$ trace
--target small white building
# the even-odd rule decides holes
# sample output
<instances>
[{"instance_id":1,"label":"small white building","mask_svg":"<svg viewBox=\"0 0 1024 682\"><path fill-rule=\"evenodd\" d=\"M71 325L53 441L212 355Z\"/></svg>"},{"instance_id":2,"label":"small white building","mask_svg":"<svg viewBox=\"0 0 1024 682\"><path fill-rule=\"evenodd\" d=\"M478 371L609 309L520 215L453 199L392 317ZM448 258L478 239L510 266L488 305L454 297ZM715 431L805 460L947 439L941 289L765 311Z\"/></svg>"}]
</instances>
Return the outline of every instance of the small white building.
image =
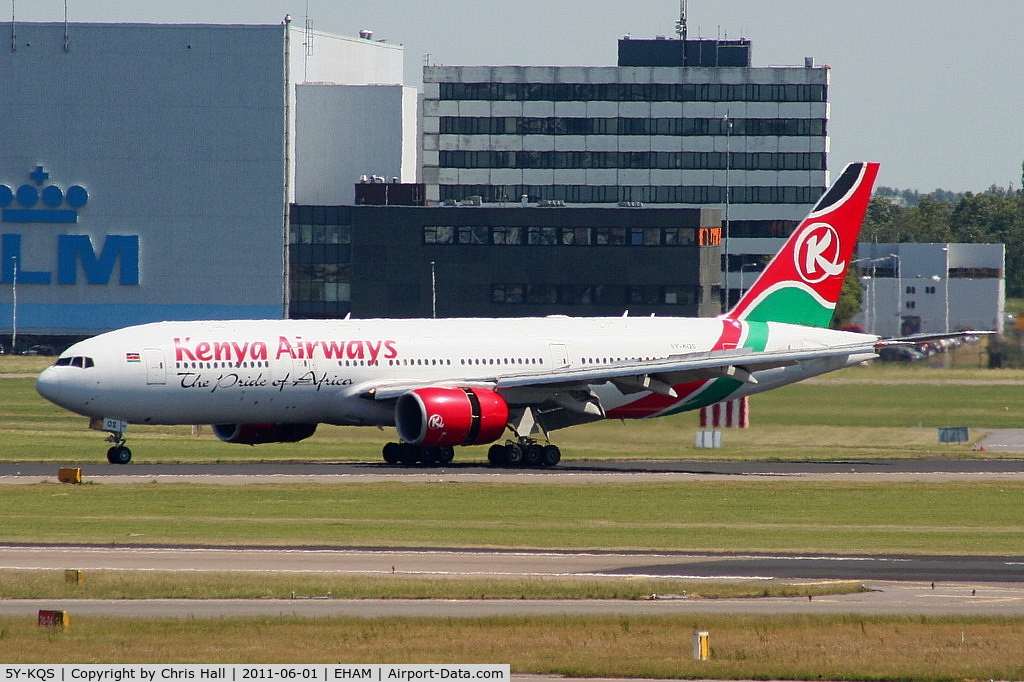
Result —
<instances>
[{"instance_id":1,"label":"small white building","mask_svg":"<svg viewBox=\"0 0 1024 682\"><path fill-rule=\"evenodd\" d=\"M862 311L858 321L866 331L888 337L901 335L974 329L1002 331L1005 291L1004 277L1005 249L1004 244L917 243L878 244L860 244L855 262L859 269L862 291Z\"/></svg>"}]
</instances>

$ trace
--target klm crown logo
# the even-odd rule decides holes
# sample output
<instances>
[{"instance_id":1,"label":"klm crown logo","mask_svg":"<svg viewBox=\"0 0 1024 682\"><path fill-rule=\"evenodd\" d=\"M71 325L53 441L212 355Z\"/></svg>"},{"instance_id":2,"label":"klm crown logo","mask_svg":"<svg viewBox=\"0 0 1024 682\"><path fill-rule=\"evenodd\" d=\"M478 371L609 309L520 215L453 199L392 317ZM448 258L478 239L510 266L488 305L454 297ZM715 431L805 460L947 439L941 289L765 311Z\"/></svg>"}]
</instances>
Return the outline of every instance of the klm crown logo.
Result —
<instances>
[{"instance_id":1,"label":"klm crown logo","mask_svg":"<svg viewBox=\"0 0 1024 682\"><path fill-rule=\"evenodd\" d=\"M44 182L51 176L42 166L38 166L29 175L35 184L23 184L15 192L8 185L0 185L0 207L2 207L2 221L8 223L78 223L78 210L86 205L89 198L87 190L79 185L70 186L66 192L59 186L52 184L43 187ZM71 208L64 208L65 203Z\"/></svg>"}]
</instances>

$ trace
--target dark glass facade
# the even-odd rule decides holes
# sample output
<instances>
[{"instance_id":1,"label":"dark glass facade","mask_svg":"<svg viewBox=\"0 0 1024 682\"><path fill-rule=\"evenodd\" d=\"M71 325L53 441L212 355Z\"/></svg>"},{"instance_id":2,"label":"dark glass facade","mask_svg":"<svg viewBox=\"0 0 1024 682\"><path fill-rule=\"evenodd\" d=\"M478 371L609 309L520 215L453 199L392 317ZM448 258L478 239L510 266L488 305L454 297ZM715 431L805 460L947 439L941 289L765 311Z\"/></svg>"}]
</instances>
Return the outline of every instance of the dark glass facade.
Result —
<instances>
[{"instance_id":1,"label":"dark glass facade","mask_svg":"<svg viewBox=\"0 0 1024 682\"><path fill-rule=\"evenodd\" d=\"M436 305L438 317L516 317L558 314L591 315L651 314L685 316L712 315L719 312L720 211L716 209L658 208L424 207L374 206L313 207L291 206L289 316L310 318L353 317L430 317Z\"/></svg>"}]
</instances>

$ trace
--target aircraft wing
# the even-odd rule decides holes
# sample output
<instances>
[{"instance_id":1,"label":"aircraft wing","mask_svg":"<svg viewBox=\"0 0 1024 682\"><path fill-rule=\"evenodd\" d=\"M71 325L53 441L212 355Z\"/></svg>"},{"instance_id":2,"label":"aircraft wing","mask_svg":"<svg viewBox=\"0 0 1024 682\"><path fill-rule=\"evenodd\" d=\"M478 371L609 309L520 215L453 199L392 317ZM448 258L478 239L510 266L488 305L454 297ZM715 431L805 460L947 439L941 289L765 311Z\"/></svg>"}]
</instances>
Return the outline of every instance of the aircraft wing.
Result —
<instances>
[{"instance_id":1,"label":"aircraft wing","mask_svg":"<svg viewBox=\"0 0 1024 682\"><path fill-rule=\"evenodd\" d=\"M742 382L758 383L752 372L793 365L801 361L875 353L878 342L872 338L859 343L820 347L756 352L746 348L674 355L656 361L624 361L593 366L560 368L525 372L511 372L487 376L483 375L447 382L430 382L430 386L447 385L488 388L498 391L512 403L535 403L562 391L587 389L590 385L611 382L625 393L649 391L675 398L674 385L691 381L721 377L730 377ZM425 383L397 382L370 387L365 394L377 400L395 399L407 391L424 387Z\"/></svg>"},{"instance_id":2,"label":"aircraft wing","mask_svg":"<svg viewBox=\"0 0 1024 682\"><path fill-rule=\"evenodd\" d=\"M928 342L956 339L966 339L972 337L977 337L996 334L996 331L984 331L968 330L964 331L939 333L923 333L902 337L882 339L877 344L879 348L886 347L915 345Z\"/></svg>"}]
</instances>

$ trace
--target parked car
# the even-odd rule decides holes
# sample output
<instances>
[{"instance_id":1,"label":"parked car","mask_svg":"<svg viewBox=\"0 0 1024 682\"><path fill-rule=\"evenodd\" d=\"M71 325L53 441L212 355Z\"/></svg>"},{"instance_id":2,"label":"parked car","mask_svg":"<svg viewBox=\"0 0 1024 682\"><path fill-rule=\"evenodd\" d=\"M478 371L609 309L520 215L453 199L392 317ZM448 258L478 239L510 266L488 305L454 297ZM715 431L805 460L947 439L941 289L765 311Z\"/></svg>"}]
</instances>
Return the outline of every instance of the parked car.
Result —
<instances>
[{"instance_id":1,"label":"parked car","mask_svg":"<svg viewBox=\"0 0 1024 682\"><path fill-rule=\"evenodd\" d=\"M921 360L927 357L925 353L914 347L908 346L890 346L881 349L879 352L879 357L882 361L891 362L909 362Z\"/></svg>"},{"instance_id":2,"label":"parked car","mask_svg":"<svg viewBox=\"0 0 1024 682\"><path fill-rule=\"evenodd\" d=\"M51 356L57 355L56 349L52 346L44 344L33 345L22 353L24 355Z\"/></svg>"}]
</instances>

